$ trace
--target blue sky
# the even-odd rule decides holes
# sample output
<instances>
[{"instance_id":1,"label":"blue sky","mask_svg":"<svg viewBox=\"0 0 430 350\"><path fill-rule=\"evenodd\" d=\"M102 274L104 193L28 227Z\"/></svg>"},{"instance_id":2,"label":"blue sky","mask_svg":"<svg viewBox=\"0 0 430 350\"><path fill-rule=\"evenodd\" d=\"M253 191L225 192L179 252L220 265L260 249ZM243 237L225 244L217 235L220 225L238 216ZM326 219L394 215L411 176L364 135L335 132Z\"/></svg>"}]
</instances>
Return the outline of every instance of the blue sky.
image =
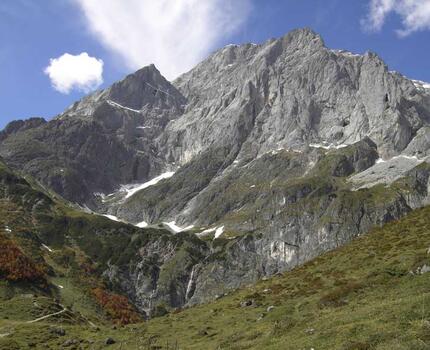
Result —
<instances>
[{"instance_id":1,"label":"blue sky","mask_svg":"<svg viewBox=\"0 0 430 350\"><path fill-rule=\"evenodd\" d=\"M206 0L204 5L193 5L194 0L159 0L165 4L174 1L176 6L165 15L166 8L158 8L149 0L0 0L0 129L10 120L39 116L49 119L63 110L74 101L85 95L84 91L99 85L99 79L89 88L78 90L72 85L61 92L53 88L49 76L44 72L51 59L58 58L67 53L73 56L86 52L95 63L103 61L103 88L145 64L153 62L159 67L165 67L167 77L172 77L190 66L215 49L229 43L261 42L273 37L278 37L295 28L310 27L322 35L328 47L348 50L360 53L370 50L379 54L392 70L396 70L411 78L430 81L430 0L411 1L417 6L412 8L402 4L404 0L238 0Z\"/></svg>"}]
</instances>

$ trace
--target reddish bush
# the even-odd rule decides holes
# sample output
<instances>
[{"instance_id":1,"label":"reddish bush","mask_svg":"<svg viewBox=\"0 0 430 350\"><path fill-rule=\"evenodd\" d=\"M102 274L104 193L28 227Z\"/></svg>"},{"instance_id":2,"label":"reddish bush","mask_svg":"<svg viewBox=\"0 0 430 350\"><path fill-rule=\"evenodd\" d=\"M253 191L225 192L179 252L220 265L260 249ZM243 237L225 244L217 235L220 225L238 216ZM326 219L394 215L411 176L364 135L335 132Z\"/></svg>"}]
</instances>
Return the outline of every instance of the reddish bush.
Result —
<instances>
[{"instance_id":1,"label":"reddish bush","mask_svg":"<svg viewBox=\"0 0 430 350\"><path fill-rule=\"evenodd\" d=\"M135 323L140 322L141 318L132 305L131 305L126 297L116 294L108 292L100 288L96 288L92 290L92 291L98 303L102 306L105 311L113 321L119 324L123 325Z\"/></svg>"},{"instance_id":2,"label":"reddish bush","mask_svg":"<svg viewBox=\"0 0 430 350\"><path fill-rule=\"evenodd\" d=\"M45 276L43 270L24 254L20 248L11 240L3 235L0 235L0 276L10 281L41 281L45 279Z\"/></svg>"}]
</instances>

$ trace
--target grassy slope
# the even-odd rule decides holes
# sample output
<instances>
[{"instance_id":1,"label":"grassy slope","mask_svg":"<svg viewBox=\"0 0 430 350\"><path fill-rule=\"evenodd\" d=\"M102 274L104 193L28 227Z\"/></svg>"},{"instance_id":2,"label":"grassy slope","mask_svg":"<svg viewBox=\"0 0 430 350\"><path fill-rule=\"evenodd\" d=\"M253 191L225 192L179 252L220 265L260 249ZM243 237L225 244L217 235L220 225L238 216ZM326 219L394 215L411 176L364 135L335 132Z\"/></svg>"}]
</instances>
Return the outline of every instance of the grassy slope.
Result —
<instances>
[{"instance_id":1,"label":"grassy slope","mask_svg":"<svg viewBox=\"0 0 430 350\"><path fill-rule=\"evenodd\" d=\"M267 281L262 281L254 287L242 290L215 303L191 309L175 315L151 321L147 330L159 337L162 344L168 337L175 339L186 349L306 349L430 349L430 283L430 274L419 275L409 273L426 263L430 265L430 256L426 255L430 244L430 207L415 211L400 221L388 224L356 240L349 245L324 255L297 269ZM253 299L258 307L240 307L241 301ZM274 306L273 311L267 312L268 306ZM164 333L166 328L171 330L169 334Z\"/></svg>"},{"instance_id":2,"label":"grassy slope","mask_svg":"<svg viewBox=\"0 0 430 350\"><path fill-rule=\"evenodd\" d=\"M48 345L55 349L67 339L79 339L81 348L95 349L104 348L103 341L110 335L118 342L111 349L127 349L148 349L149 340L160 349L171 349L177 340L180 349L356 349L430 349L430 274L416 274L410 273L425 264L430 265L430 256L426 253L430 245L430 206L413 212L401 220L387 225L359 238L347 246L326 254L292 271L233 293L213 303L192 308L144 323L115 330L102 325L99 331L78 325L62 324L68 334L62 338L49 331L55 320L33 324L16 323L13 317L0 323L0 335L13 327L13 335L0 338L0 348L10 349L15 341L20 348L26 349L29 342L35 342L35 348L44 348ZM239 303L253 299L254 306L241 307ZM269 306L274 306L273 310L266 312Z\"/></svg>"}]
</instances>

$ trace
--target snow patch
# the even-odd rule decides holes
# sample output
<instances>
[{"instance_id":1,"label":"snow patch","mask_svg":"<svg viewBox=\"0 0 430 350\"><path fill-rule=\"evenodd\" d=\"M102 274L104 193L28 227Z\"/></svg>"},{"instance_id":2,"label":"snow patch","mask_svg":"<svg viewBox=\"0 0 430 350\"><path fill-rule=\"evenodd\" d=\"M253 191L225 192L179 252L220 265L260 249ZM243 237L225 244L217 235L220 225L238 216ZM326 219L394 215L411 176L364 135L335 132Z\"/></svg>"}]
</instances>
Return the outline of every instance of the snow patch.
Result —
<instances>
[{"instance_id":1,"label":"snow patch","mask_svg":"<svg viewBox=\"0 0 430 350\"><path fill-rule=\"evenodd\" d=\"M337 54L340 54L344 56L351 57L358 57L362 56L360 54L356 54L346 50L330 50L333 52Z\"/></svg>"},{"instance_id":2,"label":"snow patch","mask_svg":"<svg viewBox=\"0 0 430 350\"><path fill-rule=\"evenodd\" d=\"M313 148L322 148L327 150L334 149L341 149L349 146L351 145L345 144L316 144L312 143L308 145Z\"/></svg>"},{"instance_id":3,"label":"snow patch","mask_svg":"<svg viewBox=\"0 0 430 350\"><path fill-rule=\"evenodd\" d=\"M297 149L289 148L279 147L281 148L275 149L277 150L272 150L265 153L263 154L267 154L276 155L284 151L289 152L299 153L303 153L303 151Z\"/></svg>"},{"instance_id":4,"label":"snow patch","mask_svg":"<svg viewBox=\"0 0 430 350\"><path fill-rule=\"evenodd\" d=\"M127 193L125 197L127 199L129 198L139 191L140 191L151 186L155 185L164 179L167 179L173 176L175 172L166 172L147 182L139 185L132 185L132 188L130 185L124 186L122 186L123 188L126 192Z\"/></svg>"},{"instance_id":5,"label":"snow patch","mask_svg":"<svg viewBox=\"0 0 430 350\"><path fill-rule=\"evenodd\" d=\"M195 225L191 225L184 228L177 226L175 221L171 221L173 222L164 222L164 224L168 226L173 232L178 233L189 230L195 227L193 226Z\"/></svg>"},{"instance_id":6,"label":"snow patch","mask_svg":"<svg viewBox=\"0 0 430 350\"><path fill-rule=\"evenodd\" d=\"M220 237L224 232L224 226L217 228L215 232L214 239L216 239Z\"/></svg>"},{"instance_id":7,"label":"snow patch","mask_svg":"<svg viewBox=\"0 0 430 350\"><path fill-rule=\"evenodd\" d=\"M117 217L112 215L106 214L101 215L113 221L120 222L120 219Z\"/></svg>"},{"instance_id":8,"label":"snow patch","mask_svg":"<svg viewBox=\"0 0 430 350\"><path fill-rule=\"evenodd\" d=\"M8 227L10 226L5 226L5 230L7 233L11 233L13 231Z\"/></svg>"},{"instance_id":9,"label":"snow patch","mask_svg":"<svg viewBox=\"0 0 430 350\"><path fill-rule=\"evenodd\" d=\"M411 80L415 86L416 88L421 89L426 89L424 90L430 89L430 83L428 83L423 81L417 80Z\"/></svg>"},{"instance_id":10,"label":"snow patch","mask_svg":"<svg viewBox=\"0 0 430 350\"><path fill-rule=\"evenodd\" d=\"M148 225L148 223L144 221L141 222L134 225L135 226L141 228L146 228Z\"/></svg>"},{"instance_id":11,"label":"snow patch","mask_svg":"<svg viewBox=\"0 0 430 350\"><path fill-rule=\"evenodd\" d=\"M203 231L198 235L202 235L214 232L218 229L216 227L214 228L207 229Z\"/></svg>"},{"instance_id":12,"label":"snow patch","mask_svg":"<svg viewBox=\"0 0 430 350\"><path fill-rule=\"evenodd\" d=\"M279 153L283 150L285 149L282 148L280 148L276 150L272 150L268 152L269 154L274 155L280 154Z\"/></svg>"},{"instance_id":13,"label":"snow patch","mask_svg":"<svg viewBox=\"0 0 430 350\"><path fill-rule=\"evenodd\" d=\"M135 128L139 129L150 129L153 127L149 126L139 126Z\"/></svg>"},{"instance_id":14,"label":"snow patch","mask_svg":"<svg viewBox=\"0 0 430 350\"><path fill-rule=\"evenodd\" d=\"M187 231L193 229L194 227L194 225L190 225L186 227L181 230L181 233L183 231Z\"/></svg>"},{"instance_id":15,"label":"snow patch","mask_svg":"<svg viewBox=\"0 0 430 350\"><path fill-rule=\"evenodd\" d=\"M107 103L112 106L115 107L130 111L137 113L143 113L139 110L133 109L122 105L118 103L111 100L107 100Z\"/></svg>"},{"instance_id":16,"label":"snow patch","mask_svg":"<svg viewBox=\"0 0 430 350\"><path fill-rule=\"evenodd\" d=\"M251 185L250 188L255 188L257 186L255 185Z\"/></svg>"},{"instance_id":17,"label":"snow patch","mask_svg":"<svg viewBox=\"0 0 430 350\"><path fill-rule=\"evenodd\" d=\"M63 289L64 289L64 286L60 285L57 285L58 288Z\"/></svg>"},{"instance_id":18,"label":"snow patch","mask_svg":"<svg viewBox=\"0 0 430 350\"><path fill-rule=\"evenodd\" d=\"M51 249L51 248L44 244L42 244L42 247L46 249L47 251L52 252L54 251Z\"/></svg>"},{"instance_id":19,"label":"snow patch","mask_svg":"<svg viewBox=\"0 0 430 350\"><path fill-rule=\"evenodd\" d=\"M199 238L200 237L204 236L213 232L215 232L214 236L214 240L220 237L224 232L224 226L220 226L222 227L216 227L207 229L201 232L196 234Z\"/></svg>"}]
</instances>

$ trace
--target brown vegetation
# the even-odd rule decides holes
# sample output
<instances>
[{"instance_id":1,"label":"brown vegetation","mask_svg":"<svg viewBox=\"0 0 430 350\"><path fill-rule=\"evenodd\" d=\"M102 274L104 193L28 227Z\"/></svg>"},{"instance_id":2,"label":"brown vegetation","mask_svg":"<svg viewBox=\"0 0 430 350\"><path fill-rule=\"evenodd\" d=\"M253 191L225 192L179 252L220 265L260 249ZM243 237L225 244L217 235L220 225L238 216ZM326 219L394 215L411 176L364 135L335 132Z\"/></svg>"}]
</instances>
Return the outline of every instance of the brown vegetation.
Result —
<instances>
[{"instance_id":1,"label":"brown vegetation","mask_svg":"<svg viewBox=\"0 0 430 350\"><path fill-rule=\"evenodd\" d=\"M36 264L28 257L24 253L12 240L1 234L0 235L0 276L6 280L15 282L22 281L45 281L45 275L42 268Z\"/></svg>"},{"instance_id":2,"label":"brown vegetation","mask_svg":"<svg viewBox=\"0 0 430 350\"><path fill-rule=\"evenodd\" d=\"M96 288L91 291L95 297L96 301L101 305L104 310L112 320L116 323L123 325L135 323L142 321L141 317L139 315L135 310L126 297L117 294L111 293L106 291L101 288Z\"/></svg>"}]
</instances>

